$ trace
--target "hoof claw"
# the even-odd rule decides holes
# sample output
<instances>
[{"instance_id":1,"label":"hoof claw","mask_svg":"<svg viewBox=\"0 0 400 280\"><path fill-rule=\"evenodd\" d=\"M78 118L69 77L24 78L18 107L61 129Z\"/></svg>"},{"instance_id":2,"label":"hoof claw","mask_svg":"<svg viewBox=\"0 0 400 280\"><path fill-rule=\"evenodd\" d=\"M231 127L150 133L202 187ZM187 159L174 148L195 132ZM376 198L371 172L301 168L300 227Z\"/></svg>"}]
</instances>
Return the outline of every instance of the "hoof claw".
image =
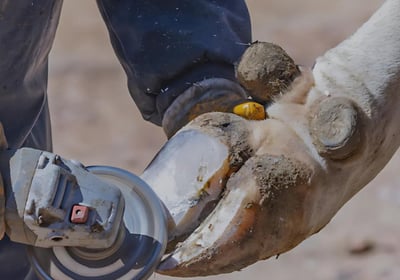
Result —
<instances>
[{"instance_id":1,"label":"hoof claw","mask_svg":"<svg viewBox=\"0 0 400 280\"><path fill-rule=\"evenodd\" d=\"M314 144L321 156L336 160L342 160L347 158L354 154L361 142L360 129L361 124L358 111L355 105L350 99L343 97L334 97L332 98L327 98L317 105L310 115L310 132L314 142Z\"/></svg>"}]
</instances>

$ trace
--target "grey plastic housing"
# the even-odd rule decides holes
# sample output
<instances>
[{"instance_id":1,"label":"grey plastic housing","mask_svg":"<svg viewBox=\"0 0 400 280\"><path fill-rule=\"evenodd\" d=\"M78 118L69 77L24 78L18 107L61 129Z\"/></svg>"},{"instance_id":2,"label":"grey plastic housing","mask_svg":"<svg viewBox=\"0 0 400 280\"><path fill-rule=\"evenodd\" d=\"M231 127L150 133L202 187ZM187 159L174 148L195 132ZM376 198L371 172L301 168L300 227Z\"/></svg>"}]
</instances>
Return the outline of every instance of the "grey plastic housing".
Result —
<instances>
[{"instance_id":1,"label":"grey plastic housing","mask_svg":"<svg viewBox=\"0 0 400 280\"><path fill-rule=\"evenodd\" d=\"M6 206L6 213L7 233L11 240L18 242L40 247L67 246L75 246L91 248L109 248L116 239L121 225L125 206L123 197L119 189L89 172L83 165L76 161L64 159L55 154L28 148L16 150L10 161L10 181L6 188L7 201ZM88 215L84 223L71 222L72 209L76 204L88 209Z\"/></svg>"}]
</instances>

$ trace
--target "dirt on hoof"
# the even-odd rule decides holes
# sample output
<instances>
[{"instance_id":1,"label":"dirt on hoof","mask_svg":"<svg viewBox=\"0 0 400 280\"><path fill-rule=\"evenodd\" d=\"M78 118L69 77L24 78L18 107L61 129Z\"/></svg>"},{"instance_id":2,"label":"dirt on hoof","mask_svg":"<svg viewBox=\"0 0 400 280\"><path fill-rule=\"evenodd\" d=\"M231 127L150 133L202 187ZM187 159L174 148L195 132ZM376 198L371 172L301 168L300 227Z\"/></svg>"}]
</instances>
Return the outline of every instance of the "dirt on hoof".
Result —
<instances>
[{"instance_id":1,"label":"dirt on hoof","mask_svg":"<svg viewBox=\"0 0 400 280\"><path fill-rule=\"evenodd\" d=\"M236 76L241 85L247 90L254 100L262 103L266 103L276 96L284 92L290 85L295 78L300 74L300 70L291 57L279 46L272 43L262 42L255 42L244 53L236 69Z\"/></svg>"},{"instance_id":2,"label":"dirt on hoof","mask_svg":"<svg viewBox=\"0 0 400 280\"><path fill-rule=\"evenodd\" d=\"M256 163L253 168L254 168L253 173L260 188L261 200L261 204L267 206L272 200L281 199L282 193L294 191L290 189L303 185L308 185L311 175L311 170L302 163L284 156L276 156L264 155L259 157L258 156ZM283 201L284 204L289 202L287 201ZM296 206L296 203L292 204Z\"/></svg>"},{"instance_id":3,"label":"dirt on hoof","mask_svg":"<svg viewBox=\"0 0 400 280\"><path fill-rule=\"evenodd\" d=\"M254 154L254 150L250 146L248 142L249 134L248 126L243 124L246 120L234 114L216 112L204 114L195 119L189 126L192 128L197 128L210 135L219 139L230 149L229 153L230 155L229 159L230 169L233 172L237 170Z\"/></svg>"}]
</instances>

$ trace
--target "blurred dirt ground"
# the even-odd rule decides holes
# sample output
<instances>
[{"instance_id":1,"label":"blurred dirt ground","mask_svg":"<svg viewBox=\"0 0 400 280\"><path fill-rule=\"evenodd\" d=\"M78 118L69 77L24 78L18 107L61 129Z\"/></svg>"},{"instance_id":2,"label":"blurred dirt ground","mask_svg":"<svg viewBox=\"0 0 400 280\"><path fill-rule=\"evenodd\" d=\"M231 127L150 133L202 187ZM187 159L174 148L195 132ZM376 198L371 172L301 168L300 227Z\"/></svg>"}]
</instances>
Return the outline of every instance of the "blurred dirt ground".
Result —
<instances>
[{"instance_id":1,"label":"blurred dirt ground","mask_svg":"<svg viewBox=\"0 0 400 280\"><path fill-rule=\"evenodd\" d=\"M55 151L66 157L78 159L86 164L102 164L118 166L139 174L166 140L161 129L143 121L128 93L124 74L110 46L105 28L94 1L65 1L63 13L50 60L49 91ZM246 279L363 280L400 279L400 177L399 170L400 160L398 152L390 163L379 176L346 205L325 229L290 252L282 255L277 259L260 262L241 272L207 278L212 279ZM252 16L254 39L273 42L283 46L299 64L311 66L316 57L355 31L383 1L379 0L336 0L303 0L299 1L285 0L249 0L248 4ZM172 279L154 275L151 279Z\"/></svg>"}]
</instances>

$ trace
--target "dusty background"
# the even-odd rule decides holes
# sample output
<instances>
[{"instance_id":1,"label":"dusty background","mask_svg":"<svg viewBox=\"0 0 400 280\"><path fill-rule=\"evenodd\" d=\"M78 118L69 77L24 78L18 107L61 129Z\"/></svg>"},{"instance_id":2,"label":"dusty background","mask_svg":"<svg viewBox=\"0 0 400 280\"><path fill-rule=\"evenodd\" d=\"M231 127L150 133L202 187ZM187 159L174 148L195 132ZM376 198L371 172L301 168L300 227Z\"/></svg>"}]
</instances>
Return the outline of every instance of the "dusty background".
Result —
<instances>
[{"instance_id":1,"label":"dusty background","mask_svg":"<svg viewBox=\"0 0 400 280\"><path fill-rule=\"evenodd\" d=\"M84 164L103 164L119 166L137 173L141 172L165 140L161 129L142 121L127 91L125 77L110 46L104 25L93 1L65 1L64 8L50 63L49 93L52 118L55 150L64 156L81 160ZM273 259L256 264L241 272L210 278L215 279L269 279L346 280L361 279L365 280L400 279L400 177L399 170L400 158L398 153L377 178L346 205L325 229L290 252L280 256L278 260ZM254 34L254 39L279 43L300 64L311 66L315 58L353 32L384 1L380 0L336 0L303 0L299 1L285 0L249 0L248 4L252 15ZM171 279L155 275L152 279Z\"/></svg>"}]
</instances>

